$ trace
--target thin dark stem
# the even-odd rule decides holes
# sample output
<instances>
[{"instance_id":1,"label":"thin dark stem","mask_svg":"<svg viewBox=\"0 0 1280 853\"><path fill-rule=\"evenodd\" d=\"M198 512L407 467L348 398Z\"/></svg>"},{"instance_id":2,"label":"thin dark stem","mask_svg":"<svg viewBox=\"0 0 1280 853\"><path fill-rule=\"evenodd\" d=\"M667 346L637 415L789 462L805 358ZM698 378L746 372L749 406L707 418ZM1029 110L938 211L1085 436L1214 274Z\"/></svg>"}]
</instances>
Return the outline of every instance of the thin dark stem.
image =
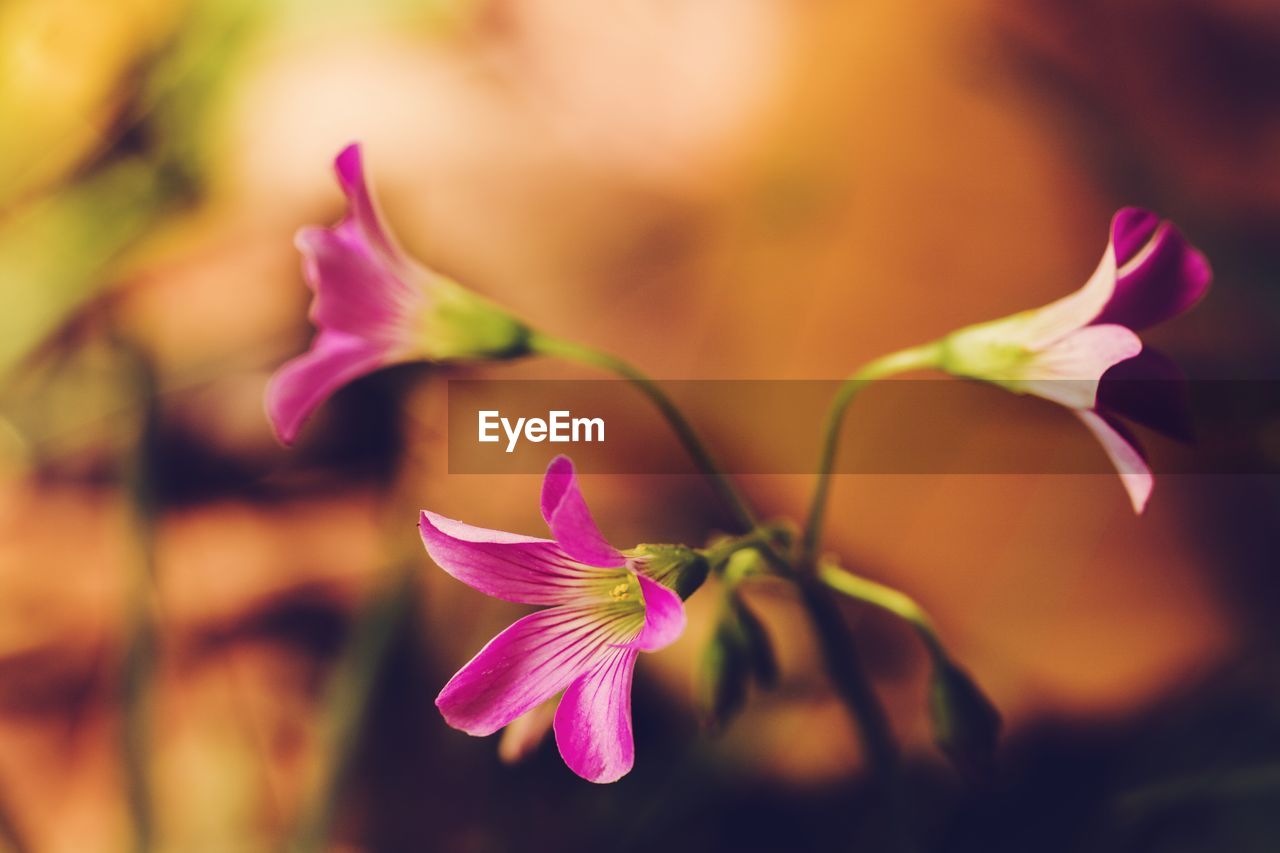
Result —
<instances>
[{"instance_id":1,"label":"thin dark stem","mask_svg":"<svg viewBox=\"0 0 1280 853\"><path fill-rule=\"evenodd\" d=\"M895 774L898 758L894 737L885 712L871 688L857 650L855 640L837 604L828 590L807 575L796 578L803 603L813 622L825 666L836 693L853 712L859 724L864 750L872 771L882 777Z\"/></svg>"},{"instance_id":2,"label":"thin dark stem","mask_svg":"<svg viewBox=\"0 0 1280 853\"><path fill-rule=\"evenodd\" d=\"M920 638L930 655L935 661L944 660L948 658L932 619L916 601L901 591L853 573L830 562L821 562L818 567L818 578L828 587L849 597L893 614L910 625Z\"/></svg>"},{"instance_id":3,"label":"thin dark stem","mask_svg":"<svg viewBox=\"0 0 1280 853\"><path fill-rule=\"evenodd\" d=\"M839 444L841 427L848 408L858 393L870 382L898 373L934 366L938 360L938 344L929 344L923 346L900 351L872 361L845 380L834 397L825 419L815 487L808 514L801 546L799 563L802 571L811 571L821 542L825 511L829 495L831 476Z\"/></svg>"},{"instance_id":4,"label":"thin dark stem","mask_svg":"<svg viewBox=\"0 0 1280 853\"><path fill-rule=\"evenodd\" d=\"M756 515L722 470L693 427L659 384L629 363L613 355L572 342L535 332L531 337L530 346L534 352L573 361L614 373L630 382L653 403L672 428L681 443L702 473L706 476L716 493L733 515L736 523L745 532L757 527Z\"/></svg>"},{"instance_id":5,"label":"thin dark stem","mask_svg":"<svg viewBox=\"0 0 1280 853\"><path fill-rule=\"evenodd\" d=\"M158 638L152 604L155 576L154 532L157 509L151 458L158 421L158 406L154 373L148 358L127 342L120 342L123 358L127 360L141 407L138 433L124 472L125 490L129 502L136 551L132 561L134 567L125 604L126 632L121 678L121 745L127 804L132 818L135 851L148 851L154 846L154 813L149 773L150 753L150 694L156 665Z\"/></svg>"},{"instance_id":6,"label":"thin dark stem","mask_svg":"<svg viewBox=\"0 0 1280 853\"><path fill-rule=\"evenodd\" d=\"M888 813L893 847L901 853L911 853L915 847L911 834L900 756L888 717L873 689L861 661L855 639L830 591L811 575L803 574L795 578L805 608L813 623L828 676L837 695L855 719L865 757Z\"/></svg>"}]
</instances>

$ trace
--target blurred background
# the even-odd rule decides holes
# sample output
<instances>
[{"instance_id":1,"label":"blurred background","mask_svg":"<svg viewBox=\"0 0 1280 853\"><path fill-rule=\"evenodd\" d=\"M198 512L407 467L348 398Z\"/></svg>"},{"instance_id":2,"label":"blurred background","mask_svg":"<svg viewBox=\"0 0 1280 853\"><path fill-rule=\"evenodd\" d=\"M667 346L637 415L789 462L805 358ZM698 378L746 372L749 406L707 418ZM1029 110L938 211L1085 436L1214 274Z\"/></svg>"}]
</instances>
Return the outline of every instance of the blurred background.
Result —
<instances>
[{"instance_id":1,"label":"blurred background","mask_svg":"<svg viewBox=\"0 0 1280 853\"><path fill-rule=\"evenodd\" d=\"M448 475L444 376L598 377L546 361L453 372L398 367L354 384L323 409L291 452L274 443L260 401L269 372L305 347L310 332L293 231L342 215L330 160L358 139L388 220L413 254L551 332L612 349L663 379L836 379L878 354L1050 300L1078 287L1097 264L1113 209L1139 203L1175 220L1215 265L1215 290L1196 311L1149 336L1196 378L1276 378L1280 368L1280 8L1268 0L807 0L385 0L257 3L250 0L6 0L0 7L0 810L0 846L29 851L271 851L328 834L340 850L882 850L884 821L868 796L855 731L828 689L795 601L768 589L751 598L778 644L783 680L715 736L699 731L692 700L696 662L713 624L715 595L695 595L685 638L640 663L635 692L636 771L613 787L574 778L548 742L519 766L502 764L495 742L448 730L431 701L450 675L521 610L466 589L429 563L413 527L418 508L539 536L538 478ZM907 754L912 829L926 851L1264 851L1280 850L1279 484L1264 477L1164 477L1140 521L1113 476L841 476L832 503L829 545L865 573L905 589L932 612L948 645L1000 707L1007 726L995 776L978 784L958 777L932 749L924 699L927 660L902 625L852 605L847 612ZM612 542L703 541L728 522L699 483L683 477L587 477L585 493ZM768 515L799 515L809 477L742 477ZM707 406L692 413L744 470L750 424L724 423ZM852 420L883 418L868 393Z\"/></svg>"}]
</instances>

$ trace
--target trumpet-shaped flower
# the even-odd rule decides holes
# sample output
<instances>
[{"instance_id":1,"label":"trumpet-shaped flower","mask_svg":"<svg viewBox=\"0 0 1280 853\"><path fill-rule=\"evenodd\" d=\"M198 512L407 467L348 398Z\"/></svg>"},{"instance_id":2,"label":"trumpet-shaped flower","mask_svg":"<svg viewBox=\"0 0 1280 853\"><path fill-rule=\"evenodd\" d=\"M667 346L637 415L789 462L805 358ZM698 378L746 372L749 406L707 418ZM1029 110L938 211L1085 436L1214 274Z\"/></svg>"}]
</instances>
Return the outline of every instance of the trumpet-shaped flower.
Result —
<instances>
[{"instance_id":1,"label":"trumpet-shaped flower","mask_svg":"<svg viewBox=\"0 0 1280 853\"><path fill-rule=\"evenodd\" d=\"M607 543L596 526L580 492L571 461L562 455L551 462L542 487L541 510L554 538L542 539L475 527L424 510L419 530L431 559L452 576L491 597L545 607L515 622L492 640L445 685L435 702L449 725L476 736L492 734L564 692L554 713L553 729L562 758L575 773L593 782L613 782L630 771L634 761L630 700L633 671L639 651L654 651L674 642L685 626L685 614L679 595L644 574L643 558L630 559Z\"/></svg>"},{"instance_id":2,"label":"trumpet-shaped flower","mask_svg":"<svg viewBox=\"0 0 1280 853\"><path fill-rule=\"evenodd\" d=\"M266 412L280 440L292 444L305 420L338 388L378 369L402 362L512 357L527 352L528 329L500 309L456 283L430 271L405 254L381 220L365 180L360 147L353 143L336 156L335 170L348 204L347 214L335 227L303 227L294 240L302 255L305 278L314 295L309 317L318 330L307 352L283 365L270 380L266 395Z\"/></svg>"},{"instance_id":3,"label":"trumpet-shaped flower","mask_svg":"<svg viewBox=\"0 0 1280 853\"><path fill-rule=\"evenodd\" d=\"M1144 421L1134 406L1127 406L1123 384L1108 382L1123 373L1125 380L1144 380L1153 385L1178 375L1159 355L1146 351L1136 332L1185 312L1206 293L1213 275L1204 256L1186 242L1175 226L1144 210L1128 207L1117 212L1112 221L1110 240L1096 272L1080 290L1041 308L959 330L942 341L939 367L951 373L995 383L1018 393L1032 394L1068 406L1095 435L1121 476L1136 513L1143 510L1153 487L1153 477L1138 445L1116 416L1122 413L1160 429L1161 424Z\"/></svg>"}]
</instances>

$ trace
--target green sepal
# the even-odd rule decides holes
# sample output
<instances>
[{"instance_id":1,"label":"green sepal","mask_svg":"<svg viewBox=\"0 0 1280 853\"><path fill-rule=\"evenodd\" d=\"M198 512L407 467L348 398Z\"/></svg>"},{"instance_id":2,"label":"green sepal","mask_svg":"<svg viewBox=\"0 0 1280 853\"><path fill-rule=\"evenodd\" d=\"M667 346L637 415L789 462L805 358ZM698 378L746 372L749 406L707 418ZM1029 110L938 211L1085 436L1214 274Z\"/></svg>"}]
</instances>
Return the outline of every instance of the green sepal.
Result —
<instances>
[{"instance_id":1,"label":"green sepal","mask_svg":"<svg viewBox=\"0 0 1280 853\"><path fill-rule=\"evenodd\" d=\"M433 361L492 359L509 359L529 354L532 331L523 323L490 301L447 279L438 279L433 284L433 298L429 309L424 316L421 337L422 355Z\"/></svg>"},{"instance_id":2,"label":"green sepal","mask_svg":"<svg viewBox=\"0 0 1280 853\"><path fill-rule=\"evenodd\" d=\"M705 557L693 549L683 545L651 544L639 544L627 554L637 561L637 571L675 591L682 599L686 599L700 588L708 576L709 564Z\"/></svg>"}]
</instances>

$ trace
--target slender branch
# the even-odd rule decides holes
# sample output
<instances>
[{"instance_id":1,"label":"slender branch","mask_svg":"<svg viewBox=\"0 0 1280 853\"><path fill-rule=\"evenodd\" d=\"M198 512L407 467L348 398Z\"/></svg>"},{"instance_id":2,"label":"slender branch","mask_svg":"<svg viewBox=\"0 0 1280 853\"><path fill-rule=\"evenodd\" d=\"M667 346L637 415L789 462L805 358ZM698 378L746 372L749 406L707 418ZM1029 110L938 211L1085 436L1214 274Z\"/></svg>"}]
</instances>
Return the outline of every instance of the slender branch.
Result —
<instances>
[{"instance_id":1,"label":"slender branch","mask_svg":"<svg viewBox=\"0 0 1280 853\"><path fill-rule=\"evenodd\" d=\"M815 576L813 555L818 545L830 474L838 442L839 429L845 410L863 384L885 376L937 363L937 344L902 351L872 362L848 380L839 391L827 419L818 480L798 564L779 552L767 536L759 536L757 515L724 474L685 416L653 380L625 361L607 353L535 332L529 344L533 352L575 361L612 372L633 383L657 407L743 529L752 534L728 544L721 558L741 547L754 547L779 575L797 584L804 607L814 625L825 665L836 693L856 721L867 759L875 778L879 780L887 799L898 850L910 850L898 750L888 718L863 669L853 637L831 593Z\"/></svg>"},{"instance_id":2,"label":"slender branch","mask_svg":"<svg viewBox=\"0 0 1280 853\"><path fill-rule=\"evenodd\" d=\"M864 753L889 815L888 825L893 834L891 842L896 850L908 853L913 849L900 756L887 714L872 688L860 658L854 637L829 590L808 573L794 577L805 607L813 622L826 670L836 693L855 719Z\"/></svg>"},{"instance_id":3,"label":"slender branch","mask_svg":"<svg viewBox=\"0 0 1280 853\"><path fill-rule=\"evenodd\" d=\"M313 853L326 849L341 797L362 741L363 732L377 682L382 673L395 637L407 620L415 599L414 564L408 563L391 569L382 589L375 593L356 618L352 628L353 634L336 669L326 695L323 730L325 764L310 795L289 849L295 853Z\"/></svg>"},{"instance_id":4,"label":"slender branch","mask_svg":"<svg viewBox=\"0 0 1280 853\"><path fill-rule=\"evenodd\" d=\"M135 851L148 851L155 844L153 792L150 782L150 693L156 665L158 638L151 598L155 584L154 536L157 508L151 459L158 419L158 407L155 375L147 356L125 341L118 341L120 350L129 367L142 407L134 446L125 463L124 484L129 504L136 551L132 561L134 567L125 602L126 635L121 677L121 745L126 797L133 824Z\"/></svg>"},{"instance_id":5,"label":"slender branch","mask_svg":"<svg viewBox=\"0 0 1280 853\"><path fill-rule=\"evenodd\" d=\"M802 571L812 569L821 539L832 470L839 443L841 428L846 411L860 390L872 381L911 370L926 368L937 364L939 357L939 344L933 343L890 354L872 361L847 378L838 390L831 404L825 422L814 493L810 505L801 546L799 563Z\"/></svg>"},{"instance_id":6,"label":"slender branch","mask_svg":"<svg viewBox=\"0 0 1280 853\"><path fill-rule=\"evenodd\" d=\"M803 577L797 580L803 601L813 620L826 668L837 693L855 713L870 766L877 774L890 775L896 772L897 751L885 711L872 690L858 654L854 638L842 614L828 591L808 577Z\"/></svg>"},{"instance_id":7,"label":"slender branch","mask_svg":"<svg viewBox=\"0 0 1280 853\"><path fill-rule=\"evenodd\" d=\"M582 345L534 331L530 341L531 350L539 354L566 359L614 373L630 382L653 403L669 424L697 466L708 479L719 497L729 509L742 530L749 531L757 526L756 514L724 473L693 427L674 403L656 382L631 364L613 355Z\"/></svg>"},{"instance_id":8,"label":"slender branch","mask_svg":"<svg viewBox=\"0 0 1280 853\"><path fill-rule=\"evenodd\" d=\"M891 613L905 621L915 630L935 660L947 658L933 621L918 603L901 591L857 575L829 562L823 562L818 567L818 578L826 586L843 594Z\"/></svg>"}]
</instances>

